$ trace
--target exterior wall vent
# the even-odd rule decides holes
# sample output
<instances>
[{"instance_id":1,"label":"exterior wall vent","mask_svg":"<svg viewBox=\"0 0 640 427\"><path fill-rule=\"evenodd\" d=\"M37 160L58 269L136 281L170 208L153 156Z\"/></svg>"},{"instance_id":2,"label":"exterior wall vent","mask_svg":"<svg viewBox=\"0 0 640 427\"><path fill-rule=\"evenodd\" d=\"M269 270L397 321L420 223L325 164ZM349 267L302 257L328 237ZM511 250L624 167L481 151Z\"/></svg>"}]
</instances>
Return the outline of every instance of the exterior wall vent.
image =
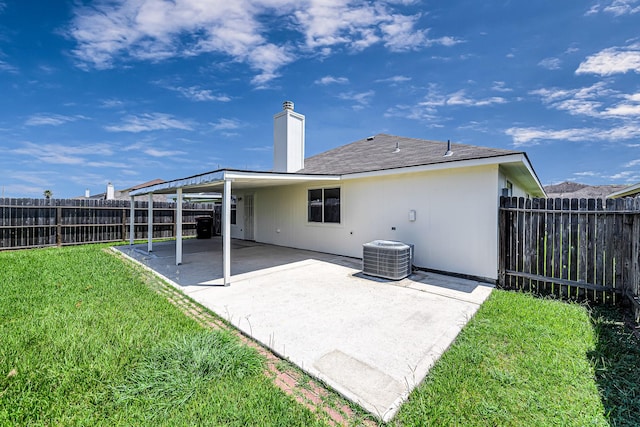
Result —
<instances>
[{"instance_id":1,"label":"exterior wall vent","mask_svg":"<svg viewBox=\"0 0 640 427\"><path fill-rule=\"evenodd\" d=\"M400 242L381 240L377 240L363 244L363 274L395 280L400 280L407 277L411 274L412 270L414 246Z\"/></svg>"}]
</instances>

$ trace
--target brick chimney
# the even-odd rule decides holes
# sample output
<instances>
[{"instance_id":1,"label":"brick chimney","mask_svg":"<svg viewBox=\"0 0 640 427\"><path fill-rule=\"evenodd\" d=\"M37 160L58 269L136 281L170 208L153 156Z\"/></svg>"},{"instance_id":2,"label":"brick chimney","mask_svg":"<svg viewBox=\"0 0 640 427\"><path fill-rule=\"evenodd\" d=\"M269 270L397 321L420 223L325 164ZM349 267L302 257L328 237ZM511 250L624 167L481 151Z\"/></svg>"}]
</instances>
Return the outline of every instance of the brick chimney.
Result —
<instances>
[{"instance_id":1,"label":"brick chimney","mask_svg":"<svg viewBox=\"0 0 640 427\"><path fill-rule=\"evenodd\" d=\"M293 111L294 105L290 100L283 103L283 110L274 116L274 157L273 172L296 172L304 167L305 126L305 116Z\"/></svg>"}]
</instances>

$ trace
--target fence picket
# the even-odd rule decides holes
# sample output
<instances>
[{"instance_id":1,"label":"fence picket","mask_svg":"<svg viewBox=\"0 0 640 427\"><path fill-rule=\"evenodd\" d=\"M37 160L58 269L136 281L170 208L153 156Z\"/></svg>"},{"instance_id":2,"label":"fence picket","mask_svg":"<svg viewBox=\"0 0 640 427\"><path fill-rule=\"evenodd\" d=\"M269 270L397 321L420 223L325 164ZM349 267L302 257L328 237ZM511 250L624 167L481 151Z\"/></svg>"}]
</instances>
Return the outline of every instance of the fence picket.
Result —
<instances>
[{"instance_id":1,"label":"fence picket","mask_svg":"<svg viewBox=\"0 0 640 427\"><path fill-rule=\"evenodd\" d=\"M539 199L527 200L503 197L500 206L500 286L576 299L619 303L625 295L633 301L636 318L640 316L640 198L611 200L593 199Z\"/></svg>"},{"instance_id":2,"label":"fence picket","mask_svg":"<svg viewBox=\"0 0 640 427\"><path fill-rule=\"evenodd\" d=\"M101 242L123 241L128 239L130 215L129 201L83 200L53 199L0 199L0 250L22 248ZM174 221L175 203L155 202L153 237L174 237ZM196 234L195 217L201 215L216 215L216 207L211 203L204 204L188 204L182 209L185 213L183 225L183 236L192 236ZM147 239L146 202L135 202L135 239Z\"/></svg>"}]
</instances>

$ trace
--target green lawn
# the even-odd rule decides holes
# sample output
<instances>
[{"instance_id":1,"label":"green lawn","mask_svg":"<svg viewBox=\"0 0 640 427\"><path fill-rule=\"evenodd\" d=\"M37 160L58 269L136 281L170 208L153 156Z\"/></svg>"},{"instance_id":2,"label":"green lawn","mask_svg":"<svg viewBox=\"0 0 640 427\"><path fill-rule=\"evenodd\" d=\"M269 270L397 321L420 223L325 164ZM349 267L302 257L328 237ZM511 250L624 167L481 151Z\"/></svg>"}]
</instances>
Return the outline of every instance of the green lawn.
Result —
<instances>
[{"instance_id":1,"label":"green lawn","mask_svg":"<svg viewBox=\"0 0 640 427\"><path fill-rule=\"evenodd\" d=\"M207 332L161 296L150 290L136 271L95 245L69 248L0 252L0 425L168 425L297 425L302 426L318 424L312 413L275 387L263 373L263 360L228 332Z\"/></svg>"},{"instance_id":2,"label":"green lawn","mask_svg":"<svg viewBox=\"0 0 640 427\"><path fill-rule=\"evenodd\" d=\"M574 426L638 426L640 410L640 343L620 321L621 311L611 308L601 308L591 311L580 305L536 298L530 295L501 291L495 291L432 370L422 385L411 394L409 402L403 406L394 422L399 425L494 426L544 426L551 425Z\"/></svg>"},{"instance_id":3,"label":"green lawn","mask_svg":"<svg viewBox=\"0 0 640 427\"><path fill-rule=\"evenodd\" d=\"M104 246L92 245L66 248L0 252L0 426L9 425L195 425L304 426L321 424L311 412L275 387L263 373L264 360L230 333L206 331L147 285L141 273L103 250ZM583 306L542 299L523 294L495 291L399 412L390 425L501 426L565 425L569 426L636 425L640 406L640 343L621 322L619 310L602 308L590 310Z\"/></svg>"}]
</instances>

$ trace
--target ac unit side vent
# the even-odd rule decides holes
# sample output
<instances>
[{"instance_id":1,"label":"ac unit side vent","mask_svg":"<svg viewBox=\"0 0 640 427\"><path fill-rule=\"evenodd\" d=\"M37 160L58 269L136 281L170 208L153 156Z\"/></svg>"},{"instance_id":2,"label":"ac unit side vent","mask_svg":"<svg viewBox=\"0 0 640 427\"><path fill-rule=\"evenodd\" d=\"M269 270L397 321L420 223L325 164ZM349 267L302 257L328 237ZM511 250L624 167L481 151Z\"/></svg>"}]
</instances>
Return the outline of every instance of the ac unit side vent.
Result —
<instances>
[{"instance_id":1,"label":"ac unit side vent","mask_svg":"<svg viewBox=\"0 0 640 427\"><path fill-rule=\"evenodd\" d=\"M413 257L413 245L411 245L400 242L381 240L377 240L363 244L363 274L395 280L400 280L410 275L412 271Z\"/></svg>"}]
</instances>

